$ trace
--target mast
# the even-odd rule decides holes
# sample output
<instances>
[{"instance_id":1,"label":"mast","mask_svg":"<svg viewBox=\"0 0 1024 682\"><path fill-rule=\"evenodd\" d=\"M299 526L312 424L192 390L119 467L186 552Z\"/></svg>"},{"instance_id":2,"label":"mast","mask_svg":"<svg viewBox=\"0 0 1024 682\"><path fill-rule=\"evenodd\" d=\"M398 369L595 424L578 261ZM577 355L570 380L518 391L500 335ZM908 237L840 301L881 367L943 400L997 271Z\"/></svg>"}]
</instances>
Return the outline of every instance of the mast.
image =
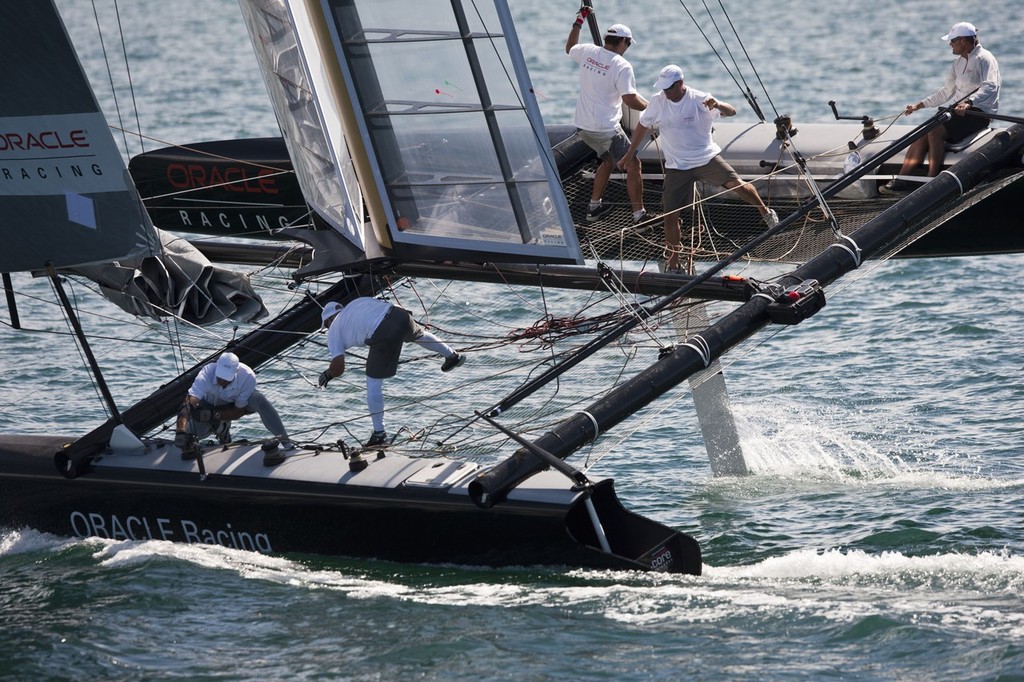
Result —
<instances>
[{"instance_id":1,"label":"mast","mask_svg":"<svg viewBox=\"0 0 1024 682\"><path fill-rule=\"evenodd\" d=\"M122 424L122 419L113 397L105 381L97 360L85 335L80 322L68 298L61 281L51 264L47 269L49 277L67 316L71 323L75 334L89 365L101 394L110 412L112 425Z\"/></svg>"}]
</instances>

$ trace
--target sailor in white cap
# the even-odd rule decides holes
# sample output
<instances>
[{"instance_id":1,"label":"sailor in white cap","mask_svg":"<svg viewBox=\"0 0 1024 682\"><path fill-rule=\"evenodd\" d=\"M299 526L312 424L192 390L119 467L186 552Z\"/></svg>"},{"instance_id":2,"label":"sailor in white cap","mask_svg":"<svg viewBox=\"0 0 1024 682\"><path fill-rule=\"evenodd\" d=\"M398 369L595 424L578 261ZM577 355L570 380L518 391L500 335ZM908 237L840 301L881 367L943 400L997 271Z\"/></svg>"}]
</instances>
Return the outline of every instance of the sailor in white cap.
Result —
<instances>
[{"instance_id":1,"label":"sailor in white cap","mask_svg":"<svg viewBox=\"0 0 1024 682\"><path fill-rule=\"evenodd\" d=\"M676 272L680 266L680 218L689 217L694 200L694 183L699 180L732 190L745 202L755 207L768 227L773 227L780 222L775 211L767 207L755 188L749 183L742 181L736 172L721 156L721 147L713 140L713 124L721 117L732 117L738 112L735 107L710 94L685 85L683 70L678 65L669 64L662 69L653 87L657 89L635 128L630 146L619 165L630 163L650 129L657 127L660 131L660 146L665 162L662 208L667 253L665 271Z\"/></svg>"},{"instance_id":2,"label":"sailor in white cap","mask_svg":"<svg viewBox=\"0 0 1024 682\"><path fill-rule=\"evenodd\" d=\"M605 33L603 46L587 43L579 43L580 29L590 9L582 7L566 41L565 51L578 65L579 92L574 119L580 137L600 158L585 219L590 223L599 220L614 207L603 203L603 195L615 166L628 147L629 141L621 125L623 104L632 109L643 112L648 102L637 92L633 66L622 55L634 43L632 31L624 24L611 24ZM643 202L643 188L640 161L635 160L626 167L626 187L632 210L633 224L642 221L646 214Z\"/></svg>"},{"instance_id":3,"label":"sailor in white cap","mask_svg":"<svg viewBox=\"0 0 1024 682\"><path fill-rule=\"evenodd\" d=\"M942 170L946 149L946 141L955 142L989 126L989 119L980 115L965 115L968 110L994 114L998 112L1001 79L998 64L993 55L980 44L976 27L968 22L957 22L941 39L948 42L952 52L956 57L947 72L943 86L917 103L907 105L904 112L907 116L925 107L935 107L952 100L958 103L952 109L956 115L949 121L932 129L927 136L918 139L908 148L899 175L908 175L928 158L928 177L936 177ZM912 182L895 178L878 190L884 194L895 194L913 190L917 185Z\"/></svg>"},{"instance_id":4,"label":"sailor in white cap","mask_svg":"<svg viewBox=\"0 0 1024 682\"><path fill-rule=\"evenodd\" d=\"M329 367L321 373L318 383L321 388L345 372L345 353L348 348L365 345L369 348L365 368L368 406L374 430L364 446L369 447L387 444L384 415L383 379L395 376L403 344L413 342L445 357L440 370L446 372L462 364L466 358L420 326L409 311L383 300L371 297L360 297L344 305L333 301L326 304L322 312L323 327L328 329L327 342L331 360Z\"/></svg>"},{"instance_id":5,"label":"sailor in white cap","mask_svg":"<svg viewBox=\"0 0 1024 682\"><path fill-rule=\"evenodd\" d=\"M232 352L223 352L215 363L208 364L201 368L189 390L177 420L175 444L181 449L182 459L195 459L198 449L197 440L215 432L221 444L230 442L230 426L232 421L248 414L258 413L265 427L278 440L280 447L265 449L264 464L271 466L284 462L283 451L294 448L278 413L269 401L257 388L255 373Z\"/></svg>"}]
</instances>

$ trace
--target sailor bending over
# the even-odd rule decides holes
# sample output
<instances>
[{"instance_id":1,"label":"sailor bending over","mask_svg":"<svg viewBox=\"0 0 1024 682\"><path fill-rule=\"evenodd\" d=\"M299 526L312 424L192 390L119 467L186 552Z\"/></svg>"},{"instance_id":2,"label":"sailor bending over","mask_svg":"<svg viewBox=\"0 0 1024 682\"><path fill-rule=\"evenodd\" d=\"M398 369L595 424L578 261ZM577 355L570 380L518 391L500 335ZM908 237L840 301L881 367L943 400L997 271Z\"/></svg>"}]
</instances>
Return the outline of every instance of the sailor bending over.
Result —
<instances>
[{"instance_id":1,"label":"sailor bending over","mask_svg":"<svg viewBox=\"0 0 1024 682\"><path fill-rule=\"evenodd\" d=\"M365 345L369 348L366 363L367 404L371 415L374 431L364 446L369 447L386 444L387 440L384 417L383 379L395 376L403 343L412 342L445 357L441 370L446 372L462 364L465 358L432 334L422 329L409 311L385 301L370 297L360 297L343 306L337 302L329 302L322 311L322 320L328 331L328 349L332 359L328 368L321 373L318 384L322 388L345 371L345 353L348 348Z\"/></svg>"},{"instance_id":2,"label":"sailor bending over","mask_svg":"<svg viewBox=\"0 0 1024 682\"><path fill-rule=\"evenodd\" d=\"M195 459L198 451L198 440L212 433L223 443L231 442L230 427L232 421L248 414L258 413L266 429L279 440L280 448L265 449L264 464L271 467L284 461L283 451L293 447L278 412L269 401L256 387L255 373L232 352L221 353L216 363L210 363L201 369L189 390L177 419L175 445L181 448L182 459Z\"/></svg>"}]
</instances>

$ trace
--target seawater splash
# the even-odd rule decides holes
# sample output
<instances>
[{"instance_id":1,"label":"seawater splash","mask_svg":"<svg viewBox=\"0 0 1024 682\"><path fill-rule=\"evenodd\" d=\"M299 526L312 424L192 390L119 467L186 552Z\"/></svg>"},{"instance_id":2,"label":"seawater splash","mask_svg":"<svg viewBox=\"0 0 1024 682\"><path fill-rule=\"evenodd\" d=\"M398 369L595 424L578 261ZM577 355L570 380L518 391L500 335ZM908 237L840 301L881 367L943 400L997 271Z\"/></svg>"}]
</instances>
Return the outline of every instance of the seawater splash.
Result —
<instances>
[{"instance_id":1,"label":"seawater splash","mask_svg":"<svg viewBox=\"0 0 1024 682\"><path fill-rule=\"evenodd\" d=\"M984 468L967 456L945 451L908 452L902 449L901 438L885 432L885 426L880 424L870 435L849 416L836 409L824 409L809 413L789 404L773 403L734 408L745 459L752 475L807 482L824 482L870 486L893 484L901 487L970 490L1004 489L1024 485L1024 477L1002 478L986 475Z\"/></svg>"}]
</instances>

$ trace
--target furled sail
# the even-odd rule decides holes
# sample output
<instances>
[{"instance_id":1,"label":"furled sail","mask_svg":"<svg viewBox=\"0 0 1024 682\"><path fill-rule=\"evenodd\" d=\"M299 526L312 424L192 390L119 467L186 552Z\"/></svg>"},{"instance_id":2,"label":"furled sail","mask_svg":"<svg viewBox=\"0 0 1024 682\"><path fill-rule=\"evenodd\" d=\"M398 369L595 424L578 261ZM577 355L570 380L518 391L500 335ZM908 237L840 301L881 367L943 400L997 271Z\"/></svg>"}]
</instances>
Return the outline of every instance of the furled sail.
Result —
<instances>
[{"instance_id":1,"label":"furled sail","mask_svg":"<svg viewBox=\"0 0 1024 682\"><path fill-rule=\"evenodd\" d=\"M249 320L266 314L263 304L244 276L215 267L190 245L180 243L166 251L160 241L174 238L160 235L146 213L72 44L52 0L0 4L0 43L6 47L7 62L0 86L0 235L5 247L0 253L0 272L41 271L49 267L82 274L98 281L104 294L134 314L157 317L175 313L192 322L203 325L226 318Z\"/></svg>"},{"instance_id":2,"label":"furled sail","mask_svg":"<svg viewBox=\"0 0 1024 682\"><path fill-rule=\"evenodd\" d=\"M241 7L304 194L320 216L368 259L383 255L404 259L542 262L581 262L579 246L526 68L505 0L424 0L414 3L391 0L292 0L242 0Z\"/></svg>"}]
</instances>

